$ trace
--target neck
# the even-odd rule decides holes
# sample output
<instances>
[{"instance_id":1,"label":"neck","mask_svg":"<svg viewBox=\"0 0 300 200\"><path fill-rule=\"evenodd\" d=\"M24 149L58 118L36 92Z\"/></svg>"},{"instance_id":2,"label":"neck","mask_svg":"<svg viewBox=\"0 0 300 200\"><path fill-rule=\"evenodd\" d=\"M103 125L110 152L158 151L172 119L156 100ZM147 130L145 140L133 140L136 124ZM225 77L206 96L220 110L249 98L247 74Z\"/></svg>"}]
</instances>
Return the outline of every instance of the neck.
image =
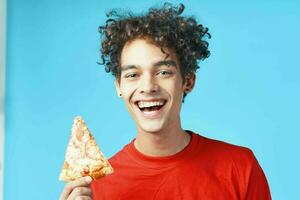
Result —
<instances>
[{"instance_id":1,"label":"neck","mask_svg":"<svg viewBox=\"0 0 300 200\"><path fill-rule=\"evenodd\" d=\"M138 134L134 142L135 148L139 151L145 155L150 156L158 157L174 155L182 150L189 144L191 136L187 133L180 127L178 128L174 128L170 130L161 131L153 133L146 132L141 130L138 130Z\"/></svg>"}]
</instances>

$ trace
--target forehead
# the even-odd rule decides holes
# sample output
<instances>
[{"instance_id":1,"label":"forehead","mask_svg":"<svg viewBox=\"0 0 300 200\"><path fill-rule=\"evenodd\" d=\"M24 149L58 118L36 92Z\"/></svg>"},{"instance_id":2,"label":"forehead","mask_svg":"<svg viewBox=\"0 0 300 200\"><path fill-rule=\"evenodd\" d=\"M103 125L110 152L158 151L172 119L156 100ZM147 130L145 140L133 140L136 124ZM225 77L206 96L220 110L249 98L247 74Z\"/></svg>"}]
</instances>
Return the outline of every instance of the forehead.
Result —
<instances>
[{"instance_id":1,"label":"forehead","mask_svg":"<svg viewBox=\"0 0 300 200\"><path fill-rule=\"evenodd\" d=\"M164 47L162 52L161 47L148 40L144 39L136 39L131 41L130 41L125 44L121 52L120 62L121 66L126 65L149 65L149 64L164 60L172 60L176 62L177 64L177 57L173 50Z\"/></svg>"}]
</instances>

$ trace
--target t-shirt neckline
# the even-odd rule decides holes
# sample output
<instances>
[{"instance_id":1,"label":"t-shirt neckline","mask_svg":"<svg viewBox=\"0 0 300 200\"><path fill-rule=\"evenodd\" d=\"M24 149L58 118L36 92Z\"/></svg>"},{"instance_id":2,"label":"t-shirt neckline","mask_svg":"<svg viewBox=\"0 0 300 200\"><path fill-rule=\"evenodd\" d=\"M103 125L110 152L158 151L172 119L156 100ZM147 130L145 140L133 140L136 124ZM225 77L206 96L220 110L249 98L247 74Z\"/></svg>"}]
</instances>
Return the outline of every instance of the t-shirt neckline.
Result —
<instances>
[{"instance_id":1,"label":"t-shirt neckline","mask_svg":"<svg viewBox=\"0 0 300 200\"><path fill-rule=\"evenodd\" d=\"M174 166L178 163L185 161L191 157L196 149L198 141L197 139L198 139L197 135L191 131L187 130L185 131L191 135L191 139L188 145L178 153L168 156L157 157L144 155L144 154L137 150L134 145L134 139L129 143L125 149L133 160L139 164L148 168L155 168L170 167Z\"/></svg>"}]
</instances>

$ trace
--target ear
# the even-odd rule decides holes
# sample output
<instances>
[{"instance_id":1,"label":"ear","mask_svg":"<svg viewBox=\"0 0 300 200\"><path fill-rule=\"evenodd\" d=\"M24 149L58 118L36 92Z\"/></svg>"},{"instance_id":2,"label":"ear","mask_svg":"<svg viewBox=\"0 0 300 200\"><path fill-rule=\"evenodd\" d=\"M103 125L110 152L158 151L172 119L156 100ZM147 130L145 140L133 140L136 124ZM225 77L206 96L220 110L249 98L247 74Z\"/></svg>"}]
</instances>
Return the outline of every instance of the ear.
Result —
<instances>
[{"instance_id":1,"label":"ear","mask_svg":"<svg viewBox=\"0 0 300 200\"><path fill-rule=\"evenodd\" d=\"M122 95L121 89L120 88L120 84L118 79L114 79L116 80L114 82L117 94L117 96L121 97Z\"/></svg>"},{"instance_id":2,"label":"ear","mask_svg":"<svg viewBox=\"0 0 300 200\"><path fill-rule=\"evenodd\" d=\"M183 89L184 93L188 93L192 91L195 85L196 77L195 73L192 73L186 77L185 80L183 87Z\"/></svg>"}]
</instances>

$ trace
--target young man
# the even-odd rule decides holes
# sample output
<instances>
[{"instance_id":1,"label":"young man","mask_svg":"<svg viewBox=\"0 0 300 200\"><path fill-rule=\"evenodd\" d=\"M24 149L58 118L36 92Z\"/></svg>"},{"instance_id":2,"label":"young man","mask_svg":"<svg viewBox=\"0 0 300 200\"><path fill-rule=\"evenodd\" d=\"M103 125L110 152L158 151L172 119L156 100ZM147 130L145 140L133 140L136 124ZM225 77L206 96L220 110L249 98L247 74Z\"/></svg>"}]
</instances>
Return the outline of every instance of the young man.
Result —
<instances>
[{"instance_id":1,"label":"young man","mask_svg":"<svg viewBox=\"0 0 300 200\"><path fill-rule=\"evenodd\" d=\"M130 14L122 16L114 12L110 13L110 18L100 30L104 35L102 43L102 57L107 72L111 72L116 78L115 84L118 94L124 101L137 126L137 137L109 160L114 169L114 173L99 180L91 182L90 177L86 177L67 184L60 199L91 199L98 200L131 199L203 199L207 200L228 199L266 200L271 199L269 188L264 174L253 154L249 149L206 138L193 132L181 129L180 112L182 103L186 95L193 90L195 82L195 74L198 67L196 62L209 56L208 44L204 39L210 36L208 29L198 24L194 18L180 16L184 9L183 4L176 7L166 3L161 9L150 9L146 15L136 16Z\"/></svg>"}]
</instances>

